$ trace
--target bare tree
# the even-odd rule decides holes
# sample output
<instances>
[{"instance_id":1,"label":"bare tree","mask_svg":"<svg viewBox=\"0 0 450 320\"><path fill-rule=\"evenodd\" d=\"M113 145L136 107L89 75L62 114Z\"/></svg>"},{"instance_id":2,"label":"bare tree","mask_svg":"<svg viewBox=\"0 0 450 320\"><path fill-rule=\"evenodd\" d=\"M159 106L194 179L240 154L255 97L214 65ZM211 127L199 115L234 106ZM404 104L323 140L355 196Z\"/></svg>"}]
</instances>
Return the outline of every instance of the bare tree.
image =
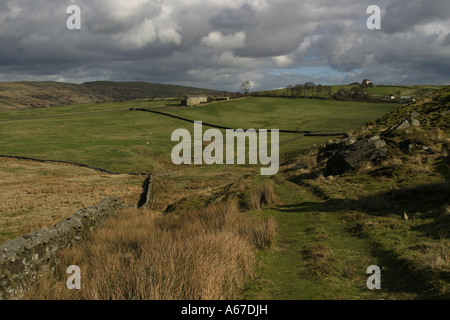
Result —
<instances>
[{"instance_id":1,"label":"bare tree","mask_svg":"<svg viewBox=\"0 0 450 320\"><path fill-rule=\"evenodd\" d=\"M249 81L248 80L244 82L243 82L240 87L241 87L241 91L245 94L248 94L251 87L251 85Z\"/></svg>"}]
</instances>

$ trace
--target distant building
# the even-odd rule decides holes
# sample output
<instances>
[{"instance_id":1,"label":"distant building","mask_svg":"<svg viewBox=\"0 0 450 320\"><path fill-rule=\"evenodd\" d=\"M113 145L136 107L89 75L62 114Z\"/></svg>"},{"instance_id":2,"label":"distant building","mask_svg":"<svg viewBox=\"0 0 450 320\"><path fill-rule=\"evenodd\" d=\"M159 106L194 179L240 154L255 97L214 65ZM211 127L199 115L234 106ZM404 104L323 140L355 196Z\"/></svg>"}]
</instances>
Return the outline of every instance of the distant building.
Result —
<instances>
[{"instance_id":1,"label":"distant building","mask_svg":"<svg viewBox=\"0 0 450 320\"><path fill-rule=\"evenodd\" d=\"M224 96L226 97L215 97L214 100L217 101L229 101L232 99L228 96Z\"/></svg>"},{"instance_id":2,"label":"distant building","mask_svg":"<svg viewBox=\"0 0 450 320\"><path fill-rule=\"evenodd\" d=\"M207 103L208 101L207 97L203 95L187 95L182 99L181 104L184 106L192 106L199 105L203 103Z\"/></svg>"},{"instance_id":3,"label":"distant building","mask_svg":"<svg viewBox=\"0 0 450 320\"><path fill-rule=\"evenodd\" d=\"M362 85L368 87L366 86L373 85L372 81L368 79L364 79L362 82Z\"/></svg>"},{"instance_id":4,"label":"distant building","mask_svg":"<svg viewBox=\"0 0 450 320\"><path fill-rule=\"evenodd\" d=\"M339 90L333 95L333 99L338 100L345 100L343 99L347 98L348 94L343 90Z\"/></svg>"}]
</instances>

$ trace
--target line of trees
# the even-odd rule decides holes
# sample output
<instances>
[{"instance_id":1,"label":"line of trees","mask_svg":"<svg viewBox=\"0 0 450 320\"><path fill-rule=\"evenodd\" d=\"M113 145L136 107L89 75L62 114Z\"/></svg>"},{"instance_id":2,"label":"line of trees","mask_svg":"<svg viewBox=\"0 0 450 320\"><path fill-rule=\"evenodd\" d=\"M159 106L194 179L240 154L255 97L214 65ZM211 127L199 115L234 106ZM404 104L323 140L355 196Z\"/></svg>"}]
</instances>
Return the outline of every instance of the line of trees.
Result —
<instances>
[{"instance_id":1,"label":"line of trees","mask_svg":"<svg viewBox=\"0 0 450 320\"><path fill-rule=\"evenodd\" d=\"M356 83L352 83L353 87L349 88L340 87L336 92L334 86L317 84L312 82L308 82L304 84L288 85L285 89L263 91L250 94L253 96L276 97L294 98L313 99L331 99L344 101L375 101L380 99L368 93L367 89L369 85L360 84Z\"/></svg>"},{"instance_id":2,"label":"line of trees","mask_svg":"<svg viewBox=\"0 0 450 320\"><path fill-rule=\"evenodd\" d=\"M331 99L332 97L333 91L331 86L323 86L320 84L317 85L312 82L308 82L303 85L299 84L294 85L289 85L286 87L286 91L288 94L288 96L307 98L326 98Z\"/></svg>"},{"instance_id":3,"label":"line of trees","mask_svg":"<svg viewBox=\"0 0 450 320\"><path fill-rule=\"evenodd\" d=\"M319 99L333 99L333 90L332 86L325 86L320 84L316 84L312 82L308 82L304 84L288 85L285 89L277 90L264 91L252 94L258 96L266 96L296 98Z\"/></svg>"},{"instance_id":4,"label":"line of trees","mask_svg":"<svg viewBox=\"0 0 450 320\"><path fill-rule=\"evenodd\" d=\"M304 84L288 85L284 89L261 91L249 93L251 86L249 80L241 84L241 92L234 93L232 96L234 98L247 96L264 97L274 97L300 99L320 99L348 101L394 102L396 101L389 97L385 97L369 94L368 89L374 86L372 82L364 80L361 84L356 82L349 84L351 85L341 86L338 90L336 86L316 84L312 82L307 82Z\"/></svg>"}]
</instances>

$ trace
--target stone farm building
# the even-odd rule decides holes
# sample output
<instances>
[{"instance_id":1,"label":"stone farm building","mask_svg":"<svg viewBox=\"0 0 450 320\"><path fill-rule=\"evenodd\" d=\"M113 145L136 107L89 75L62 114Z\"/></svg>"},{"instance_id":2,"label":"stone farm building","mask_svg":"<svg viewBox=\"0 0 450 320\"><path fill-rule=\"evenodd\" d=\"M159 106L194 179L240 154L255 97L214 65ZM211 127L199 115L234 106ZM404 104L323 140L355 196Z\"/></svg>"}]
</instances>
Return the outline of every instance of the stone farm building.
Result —
<instances>
[{"instance_id":1,"label":"stone farm building","mask_svg":"<svg viewBox=\"0 0 450 320\"><path fill-rule=\"evenodd\" d=\"M187 95L182 99L181 104L184 106L191 106L198 105L202 103L207 103L208 101L207 97L203 95Z\"/></svg>"},{"instance_id":2,"label":"stone farm building","mask_svg":"<svg viewBox=\"0 0 450 320\"><path fill-rule=\"evenodd\" d=\"M232 99L228 96L223 96L225 97L215 97L214 100L217 101L229 101Z\"/></svg>"}]
</instances>

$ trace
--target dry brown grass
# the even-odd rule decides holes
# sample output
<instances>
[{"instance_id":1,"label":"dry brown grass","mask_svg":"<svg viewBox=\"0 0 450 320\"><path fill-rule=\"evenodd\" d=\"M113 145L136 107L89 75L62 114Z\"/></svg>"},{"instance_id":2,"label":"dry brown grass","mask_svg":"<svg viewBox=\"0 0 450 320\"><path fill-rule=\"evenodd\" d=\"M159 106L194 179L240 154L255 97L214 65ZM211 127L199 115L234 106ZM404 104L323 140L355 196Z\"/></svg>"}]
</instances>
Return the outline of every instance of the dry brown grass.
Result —
<instances>
[{"instance_id":1,"label":"dry brown grass","mask_svg":"<svg viewBox=\"0 0 450 320\"><path fill-rule=\"evenodd\" d=\"M415 259L422 268L426 268L427 267L436 272L441 273L450 273L450 241L445 234L441 234L440 240L435 242L431 242L427 241L411 247Z\"/></svg>"},{"instance_id":2,"label":"dry brown grass","mask_svg":"<svg viewBox=\"0 0 450 320\"><path fill-rule=\"evenodd\" d=\"M260 187L255 190L251 191L247 197L246 201L247 207L251 210L260 210L266 205L274 204L280 202L273 188L272 184L266 181Z\"/></svg>"},{"instance_id":3,"label":"dry brown grass","mask_svg":"<svg viewBox=\"0 0 450 320\"><path fill-rule=\"evenodd\" d=\"M2 195L0 203L0 243L7 241L40 228L49 227L73 214L76 210L99 203L104 197L112 195L118 196L126 203L137 203L139 196L142 191L141 185L144 178L137 176L103 174L89 169L63 164L55 164L0 158L0 194Z\"/></svg>"},{"instance_id":4,"label":"dry brown grass","mask_svg":"<svg viewBox=\"0 0 450 320\"><path fill-rule=\"evenodd\" d=\"M317 242L306 247L303 251L303 253L309 267L311 273L317 276L328 274L334 270L335 270L336 260L332 255L331 251L327 245L321 242Z\"/></svg>"},{"instance_id":5,"label":"dry brown grass","mask_svg":"<svg viewBox=\"0 0 450 320\"><path fill-rule=\"evenodd\" d=\"M310 170L317 166L317 154L311 154L301 158L296 161L295 166L297 168L308 170Z\"/></svg>"},{"instance_id":6,"label":"dry brown grass","mask_svg":"<svg viewBox=\"0 0 450 320\"><path fill-rule=\"evenodd\" d=\"M179 216L173 215L163 216L153 211L138 209L127 209L110 218L87 239L82 246L63 251L59 254L60 262L54 274L42 279L39 284L27 293L26 299L66 299L163 300L230 299L236 296L245 280L253 276L256 248L264 248L270 245L275 235L275 224L273 220L265 220L247 215L239 212L237 202L228 202L214 205ZM81 269L81 290L71 291L66 288L66 268L71 265L78 265Z\"/></svg>"}]
</instances>

